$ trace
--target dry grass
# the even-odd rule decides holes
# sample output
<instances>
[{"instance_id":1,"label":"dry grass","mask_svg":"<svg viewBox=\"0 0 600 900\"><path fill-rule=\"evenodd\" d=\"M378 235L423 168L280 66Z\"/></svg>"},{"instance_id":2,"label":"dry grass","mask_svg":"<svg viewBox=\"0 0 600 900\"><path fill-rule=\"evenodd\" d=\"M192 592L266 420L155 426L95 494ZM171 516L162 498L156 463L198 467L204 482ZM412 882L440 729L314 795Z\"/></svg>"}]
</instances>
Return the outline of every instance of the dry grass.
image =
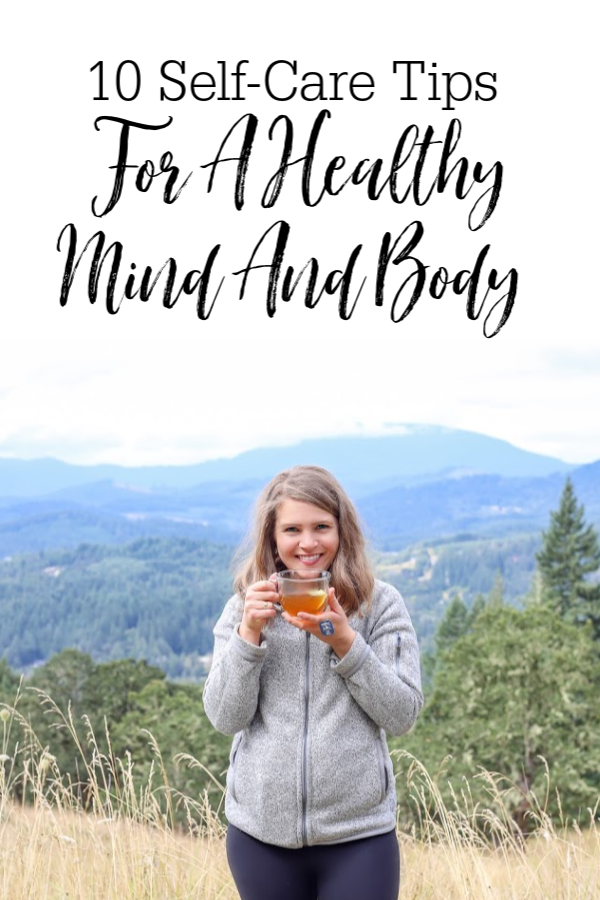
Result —
<instances>
[{"instance_id":1,"label":"dry grass","mask_svg":"<svg viewBox=\"0 0 600 900\"><path fill-rule=\"evenodd\" d=\"M486 781L489 805L479 806L472 801L468 783L464 783L459 794L453 792L453 804L445 804L436 783L420 763L407 754L399 754L410 762L406 776L407 788L417 809L420 822L418 834L400 834L405 873L401 895L404 900L478 900L489 897L495 900L600 900L600 833L598 807L589 811L589 823L583 832L576 822L554 824L534 794L528 795L527 840L516 830L508 811L508 798L515 789L500 776L483 770L477 777Z\"/></svg>"},{"instance_id":2,"label":"dry grass","mask_svg":"<svg viewBox=\"0 0 600 900\"><path fill-rule=\"evenodd\" d=\"M186 798L169 789L158 749L155 745L156 769L148 784L135 790L131 759L112 760L100 753L88 723L82 755L91 787L84 804L78 787L65 782L53 761L31 734L28 747L7 752L12 719L19 714L11 709L11 720L3 720L3 761L0 765L0 900L202 900L237 898L225 859L223 822L206 797ZM450 805L444 803L435 782L416 760L401 754L402 790L409 791L421 824L412 834L400 833L403 865L401 900L570 900L600 900L600 830L597 810L590 810L590 820L583 831L572 822L554 826L535 797L531 796L530 836L525 842L514 832L506 808L507 791L501 788L502 780L489 773L481 773L489 788L490 806L479 807L472 802L467 783ZM174 810L186 810L187 828L175 826ZM25 789L34 802L26 805L15 800ZM67 714L62 723L76 736L75 725ZM183 757L181 765L202 765L189 757Z\"/></svg>"},{"instance_id":3,"label":"dry grass","mask_svg":"<svg viewBox=\"0 0 600 900\"><path fill-rule=\"evenodd\" d=\"M194 837L120 818L101 818L97 815L54 809L42 805L32 809L11 807L5 814L0 830L0 897L12 900L61 900L76 898L83 900L171 900L238 897L230 880L221 837Z\"/></svg>"}]
</instances>

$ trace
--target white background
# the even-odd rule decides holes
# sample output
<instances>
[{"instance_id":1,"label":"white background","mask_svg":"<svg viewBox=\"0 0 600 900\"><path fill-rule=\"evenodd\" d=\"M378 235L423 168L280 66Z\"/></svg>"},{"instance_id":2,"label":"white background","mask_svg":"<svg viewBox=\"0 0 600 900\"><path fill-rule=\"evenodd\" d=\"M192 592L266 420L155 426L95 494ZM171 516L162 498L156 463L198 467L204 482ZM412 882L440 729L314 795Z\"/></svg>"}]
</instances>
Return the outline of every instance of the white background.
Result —
<instances>
[{"instance_id":1,"label":"white background","mask_svg":"<svg viewBox=\"0 0 600 900\"><path fill-rule=\"evenodd\" d=\"M62 2L21 6L9 23L10 44L2 61L4 87L2 353L0 360L0 455L57 456L74 462L183 463L315 435L381 432L400 422L430 422L480 431L577 463L600 458L597 400L600 386L598 293L595 274L598 192L593 162L597 155L591 3L571 3L562 21L525 2L493 6L471 3L405 5L375 2L357 8L343 4L224 3L211 11L201 4L106 3L98 5ZM312 122L321 108L330 109L315 160L315 185L331 157L345 155L349 171L364 157L389 163L404 128L432 126L442 140L453 114L462 122L462 135L453 159L463 156L487 170L500 159L505 176L498 207L481 231L468 231L471 196L459 202L450 187L423 206L393 204L385 191L376 203L367 200L365 186L350 186L311 210L301 203L299 165L291 168L275 209L261 209L260 193L278 165L281 140L268 141L267 130L277 114L291 117L296 132L292 160L304 154ZM498 336L485 339L482 319L467 319L464 296L423 297L403 323L390 321L391 288L384 308L374 306L375 265L381 236L388 230L396 237L412 220L421 219L426 233L415 254L432 272L443 265L452 273L472 267L483 244L492 245L482 272L519 270L519 287L512 315ZM221 243L210 293L226 277L209 321L197 319L194 299L183 296L172 310L162 308L160 284L147 304L125 298L117 315L108 315L102 293L93 307L85 294L89 262L82 262L65 309L58 304L66 253L55 249L59 233L69 221L77 226L80 248L99 229L125 246L119 297L131 263L156 270L172 255L181 272L202 267L212 246ZM185 60L187 76L248 60L249 81L261 81L270 61L296 60L302 72L367 71L376 80L372 101L276 102L259 89L247 89L248 101L159 101L161 65L167 59ZM353 291L367 277L353 317L344 323L337 315L338 296L324 297L313 311L303 306L302 289L270 319L266 315L266 274L254 272L243 300L233 270L243 268L261 234L280 217L292 228L284 263L298 270L314 255L323 272L344 267L351 249L362 242ZM114 125L93 126L99 115L122 116L156 125L174 117L168 130L131 134L130 161L140 163L169 150L189 182L174 205L164 205L160 179L145 193L137 192L129 172L120 204L102 220L91 215L91 199L106 201L112 187L118 133ZM415 82L419 101L400 101L402 79L392 73L392 60L424 60L428 71L465 73L496 72L497 97L490 103L468 99L451 112L427 98L431 82L427 75ZM239 213L233 206L234 163L221 164L210 195L203 163L210 162L231 124L251 111L260 121L248 175L246 207ZM140 96L130 104L115 97L114 71L122 59L136 60L143 76ZM103 59L107 102L94 101L98 76L89 69Z\"/></svg>"}]
</instances>

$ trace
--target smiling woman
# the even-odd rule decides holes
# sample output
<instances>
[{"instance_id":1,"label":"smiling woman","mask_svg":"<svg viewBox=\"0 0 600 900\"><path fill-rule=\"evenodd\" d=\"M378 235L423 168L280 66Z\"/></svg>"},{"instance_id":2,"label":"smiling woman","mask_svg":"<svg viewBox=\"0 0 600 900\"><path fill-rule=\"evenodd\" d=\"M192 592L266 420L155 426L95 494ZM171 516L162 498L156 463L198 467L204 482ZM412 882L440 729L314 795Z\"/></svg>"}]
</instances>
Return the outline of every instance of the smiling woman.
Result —
<instances>
[{"instance_id":1,"label":"smiling woman","mask_svg":"<svg viewBox=\"0 0 600 900\"><path fill-rule=\"evenodd\" d=\"M414 723L422 704L418 648L415 633L400 594L392 586L373 579L355 509L340 484L327 470L314 466L296 466L280 473L266 486L258 500L251 544L235 582L237 593L229 600L214 630L215 644L213 663L204 688L204 709L216 729L234 736L228 773L225 812L229 822L227 845L229 863L242 900L286 897L290 900L360 900L398 900L399 876L395 779L384 733L403 735ZM319 613L280 611L277 579L290 568L305 587L326 569L332 574L326 609Z\"/></svg>"}]
</instances>

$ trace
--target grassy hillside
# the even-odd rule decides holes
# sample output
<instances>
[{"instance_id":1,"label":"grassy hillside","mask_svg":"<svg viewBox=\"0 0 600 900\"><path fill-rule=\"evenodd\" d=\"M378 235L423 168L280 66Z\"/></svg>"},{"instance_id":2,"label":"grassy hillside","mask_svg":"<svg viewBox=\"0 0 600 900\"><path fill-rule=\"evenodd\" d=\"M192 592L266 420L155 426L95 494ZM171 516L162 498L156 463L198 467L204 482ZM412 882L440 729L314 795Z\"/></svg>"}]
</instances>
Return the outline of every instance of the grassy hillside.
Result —
<instances>
[{"instance_id":1,"label":"grassy hillside","mask_svg":"<svg viewBox=\"0 0 600 900\"><path fill-rule=\"evenodd\" d=\"M155 747L159 777L137 796L131 785L131 767L122 759L120 791L110 792L108 774L97 768L95 803L86 806L76 791L61 783L60 772L42 758L31 772L36 794L34 806L28 808L15 803L10 788L0 782L0 864L2 896L15 900L67 897L110 900L161 898L196 900L234 900L238 895L225 858L224 826L204 797L183 794L161 779L159 748ZM469 900L490 897L500 900L595 900L600 890L600 832L594 820L584 830L552 825L534 797L531 821L532 834L525 845L509 828L501 790L495 789L487 806L475 809L470 806L468 782L451 808L445 806L432 779L417 766L399 779L399 790L409 796L423 825L418 833L399 830L402 877L401 896L415 900ZM174 827L172 816L161 812L165 795L171 799L170 809L185 808L189 816L185 828ZM493 775L484 771L483 775L493 784Z\"/></svg>"}]
</instances>

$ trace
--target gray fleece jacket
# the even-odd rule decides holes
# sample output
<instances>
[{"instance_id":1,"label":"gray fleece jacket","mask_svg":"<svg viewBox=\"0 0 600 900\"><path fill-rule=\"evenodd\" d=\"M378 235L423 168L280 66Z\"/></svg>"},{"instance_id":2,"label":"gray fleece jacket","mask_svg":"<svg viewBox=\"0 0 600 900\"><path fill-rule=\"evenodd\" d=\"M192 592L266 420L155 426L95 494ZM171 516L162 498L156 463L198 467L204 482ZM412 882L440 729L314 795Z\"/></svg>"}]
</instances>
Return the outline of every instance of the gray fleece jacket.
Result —
<instances>
[{"instance_id":1,"label":"gray fleece jacket","mask_svg":"<svg viewBox=\"0 0 600 900\"><path fill-rule=\"evenodd\" d=\"M419 654L415 632L401 595L390 585L377 580L371 607L363 617L351 616L350 623L357 635L348 653L340 660L327 644L276 617L264 632L260 647L243 640L238 632L244 606L238 595L230 599L216 625L213 663L204 688L204 708L215 729L234 736L227 778L225 813L230 823L263 842L293 848L317 844L338 843L388 832L396 825L396 797L393 770L385 735L401 735L411 728L422 705Z\"/></svg>"}]
</instances>

